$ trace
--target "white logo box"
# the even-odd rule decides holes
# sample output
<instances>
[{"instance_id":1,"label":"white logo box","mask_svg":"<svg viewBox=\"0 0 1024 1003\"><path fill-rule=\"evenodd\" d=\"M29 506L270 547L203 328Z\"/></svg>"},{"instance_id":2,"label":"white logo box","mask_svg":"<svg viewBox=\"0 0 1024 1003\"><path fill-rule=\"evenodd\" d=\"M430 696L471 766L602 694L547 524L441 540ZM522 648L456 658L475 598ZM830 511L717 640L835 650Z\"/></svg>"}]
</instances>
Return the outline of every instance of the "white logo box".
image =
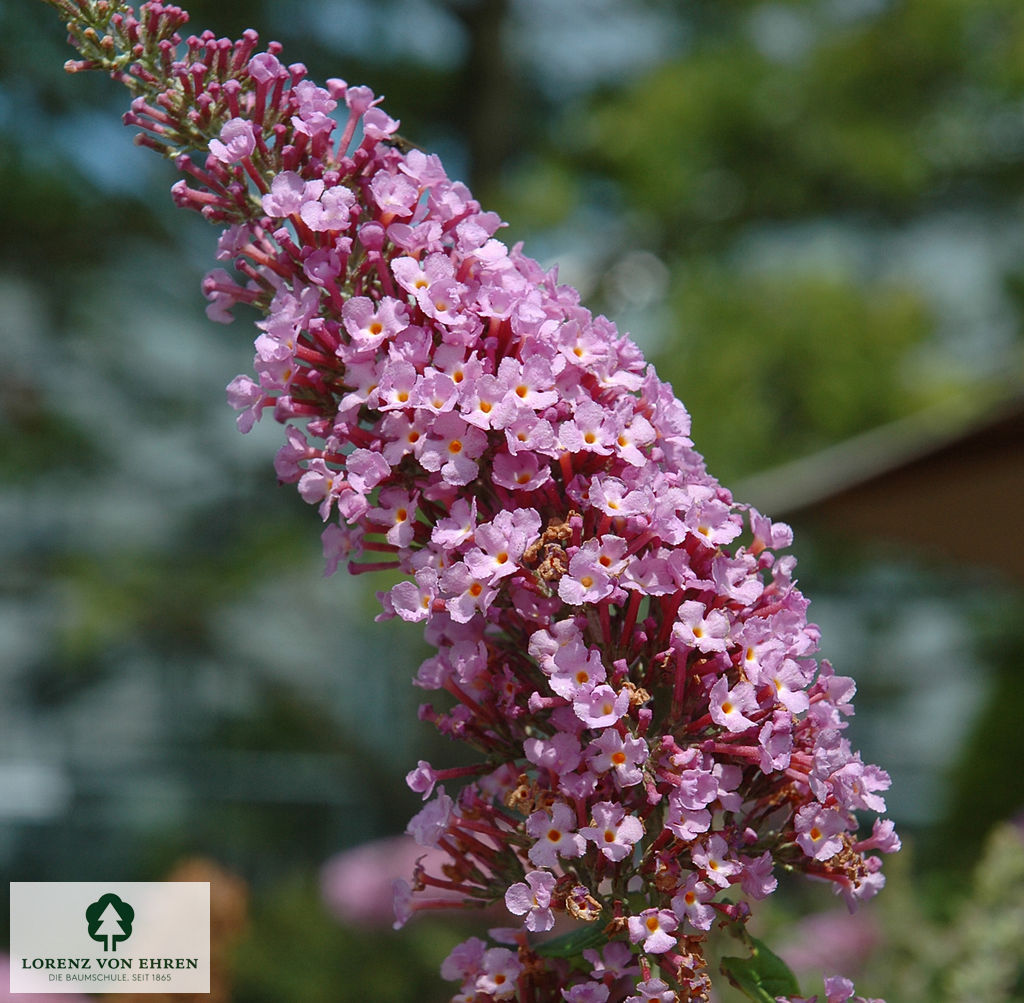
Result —
<instances>
[{"instance_id":1,"label":"white logo box","mask_svg":"<svg viewBox=\"0 0 1024 1003\"><path fill-rule=\"evenodd\" d=\"M10 882L10 993L208 993L210 989L210 886L208 882Z\"/></svg>"}]
</instances>

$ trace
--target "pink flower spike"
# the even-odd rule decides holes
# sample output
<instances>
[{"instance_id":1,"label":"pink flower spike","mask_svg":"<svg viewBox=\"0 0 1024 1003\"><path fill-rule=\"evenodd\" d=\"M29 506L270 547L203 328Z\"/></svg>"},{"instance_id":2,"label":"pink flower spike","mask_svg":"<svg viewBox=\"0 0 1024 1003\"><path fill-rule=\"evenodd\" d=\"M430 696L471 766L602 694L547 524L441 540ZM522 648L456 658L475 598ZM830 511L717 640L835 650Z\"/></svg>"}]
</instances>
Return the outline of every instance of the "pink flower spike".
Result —
<instances>
[{"instance_id":1,"label":"pink flower spike","mask_svg":"<svg viewBox=\"0 0 1024 1003\"><path fill-rule=\"evenodd\" d=\"M796 582L790 530L739 501L712 476L690 438L690 416L629 336L583 307L579 293L496 233L505 225L431 155L408 149L372 91L335 78L316 85L301 64L283 65L277 42L260 54L255 30L235 43L206 31L184 39L185 12L167 3L117 4L117 27L99 42L91 29L108 0L50 1L71 15L70 39L85 59L72 69L112 67L134 95L126 122L143 130L141 143L172 154L182 176L172 200L225 227L202 289L211 319L226 323L238 303L257 310L254 374L231 381L227 394L245 432L267 411L286 428L274 471L320 512L325 568L388 573L378 618L421 622L428 646L412 683L441 697L418 707L420 720L474 749L473 766L436 770L422 759L405 779L424 798L407 831L421 847L394 895L398 926L417 911L505 903L515 922L452 950L441 972L460 983L453 1002L634 1003L712 998L710 976L690 953L720 915L739 920L776 887L775 864L824 880L851 908L883 886L881 854L900 847L891 823L877 820L869 837L858 840L858 814L884 811L889 776L854 752L845 729L856 687L816 656L820 639ZM564 909L566 926L623 924L602 952L583 950L585 964L529 945ZM846 979L829 978L826 1003L865 1003ZM716 901L721 892L743 890L742 903Z\"/></svg>"}]
</instances>

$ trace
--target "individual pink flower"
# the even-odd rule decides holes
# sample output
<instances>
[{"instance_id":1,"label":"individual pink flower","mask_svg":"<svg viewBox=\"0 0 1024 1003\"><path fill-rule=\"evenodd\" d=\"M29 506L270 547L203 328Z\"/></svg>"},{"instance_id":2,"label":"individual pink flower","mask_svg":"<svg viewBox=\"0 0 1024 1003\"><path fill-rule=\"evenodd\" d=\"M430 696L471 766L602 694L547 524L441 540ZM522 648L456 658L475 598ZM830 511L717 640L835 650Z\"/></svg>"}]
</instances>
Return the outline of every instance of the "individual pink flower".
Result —
<instances>
[{"instance_id":1,"label":"individual pink flower","mask_svg":"<svg viewBox=\"0 0 1024 1003\"><path fill-rule=\"evenodd\" d=\"M841 838L847 827L844 819L836 810L811 803L797 810L795 821L796 841L804 853L816 860L825 861L840 851L843 845Z\"/></svg>"},{"instance_id":2,"label":"individual pink flower","mask_svg":"<svg viewBox=\"0 0 1024 1003\"><path fill-rule=\"evenodd\" d=\"M594 978L616 979L629 975L634 975L640 971L635 957L627 945L621 941L609 941L600 952L593 949L587 949L583 951L583 956L591 966L591 971Z\"/></svg>"},{"instance_id":3,"label":"individual pink flower","mask_svg":"<svg viewBox=\"0 0 1024 1003\"><path fill-rule=\"evenodd\" d=\"M376 303L366 297L353 297L346 301L342 309L342 318L345 329L355 345L362 350L367 351L376 349L386 340L393 339L408 326L405 304L387 296Z\"/></svg>"},{"instance_id":4,"label":"individual pink flower","mask_svg":"<svg viewBox=\"0 0 1024 1003\"><path fill-rule=\"evenodd\" d=\"M773 873L773 860L770 851L766 851L756 858L746 858L741 874L741 886L744 892L755 900L765 898L774 891L778 883Z\"/></svg>"},{"instance_id":5,"label":"individual pink flower","mask_svg":"<svg viewBox=\"0 0 1024 1003\"><path fill-rule=\"evenodd\" d=\"M442 963L441 968L442 977L451 981L461 981L474 977L482 970L484 954L487 950L487 943L478 937L472 937L455 946Z\"/></svg>"},{"instance_id":6,"label":"individual pink flower","mask_svg":"<svg viewBox=\"0 0 1024 1003\"><path fill-rule=\"evenodd\" d=\"M742 732L756 723L744 714L758 710L758 704L754 689L749 683L741 682L730 688L726 679L722 677L715 684L710 694L709 709L714 722L732 732Z\"/></svg>"},{"instance_id":7,"label":"individual pink flower","mask_svg":"<svg viewBox=\"0 0 1024 1003\"><path fill-rule=\"evenodd\" d=\"M487 439L479 430L468 425L454 414L447 413L439 415L429 428L429 436L420 453L420 462L427 471L439 471L446 482L454 486L465 486L477 476L479 469L477 461L487 447Z\"/></svg>"},{"instance_id":8,"label":"individual pink flower","mask_svg":"<svg viewBox=\"0 0 1024 1003\"><path fill-rule=\"evenodd\" d=\"M730 622L728 616L721 610L707 610L700 601L687 601L680 606L672 633L673 639L689 648L694 648L705 653L720 651L725 651L730 632Z\"/></svg>"},{"instance_id":9,"label":"individual pink flower","mask_svg":"<svg viewBox=\"0 0 1024 1003\"><path fill-rule=\"evenodd\" d=\"M641 768L648 756L648 747L645 741L628 733L624 736L612 728L606 728L600 735L586 750L588 764L595 773L611 772L620 787L628 787L641 783L643 776Z\"/></svg>"},{"instance_id":10,"label":"individual pink flower","mask_svg":"<svg viewBox=\"0 0 1024 1003\"><path fill-rule=\"evenodd\" d=\"M605 1003L609 999L610 989L601 982L583 982L561 990L562 997L569 1003Z\"/></svg>"},{"instance_id":11,"label":"individual pink flower","mask_svg":"<svg viewBox=\"0 0 1024 1003\"><path fill-rule=\"evenodd\" d=\"M578 767L582 758L580 743L575 735L560 730L547 739L529 738L524 741L523 748L527 759L536 766L545 768L559 775L570 773Z\"/></svg>"},{"instance_id":12,"label":"individual pink flower","mask_svg":"<svg viewBox=\"0 0 1024 1003\"><path fill-rule=\"evenodd\" d=\"M506 906L514 915L525 916L524 924L526 929L532 932L543 932L551 929L554 925L554 914L550 907L552 893L555 886L555 878L550 872L543 870L532 870L525 875L525 882L519 882L508 887L504 898Z\"/></svg>"},{"instance_id":13,"label":"individual pink flower","mask_svg":"<svg viewBox=\"0 0 1024 1003\"><path fill-rule=\"evenodd\" d=\"M678 926L678 920L673 912L663 909L650 908L628 918L627 924L630 941L634 943L643 941L642 949L649 954L661 954L672 949L678 940L673 935Z\"/></svg>"},{"instance_id":14,"label":"individual pink flower","mask_svg":"<svg viewBox=\"0 0 1024 1003\"><path fill-rule=\"evenodd\" d=\"M444 787L439 787L435 798L431 801L412 818L408 824L406 832L412 836L421 847L436 847L450 820L455 803L445 792Z\"/></svg>"},{"instance_id":15,"label":"individual pink flower","mask_svg":"<svg viewBox=\"0 0 1024 1003\"><path fill-rule=\"evenodd\" d=\"M559 582L559 596L567 603L574 605L597 602L611 594L615 587L614 582L606 567L600 560L600 542L595 539L587 541L570 559L567 574L563 575Z\"/></svg>"},{"instance_id":16,"label":"individual pink flower","mask_svg":"<svg viewBox=\"0 0 1024 1003\"><path fill-rule=\"evenodd\" d=\"M672 908L680 920L687 919L693 927L699 930L710 930L716 914L714 908L708 904L717 892L694 874L689 877L681 889L672 899Z\"/></svg>"},{"instance_id":17,"label":"individual pink flower","mask_svg":"<svg viewBox=\"0 0 1024 1003\"><path fill-rule=\"evenodd\" d=\"M579 829L579 834L596 845L606 858L612 861L621 861L632 853L634 846L645 834L641 821L635 815L626 815L625 810L622 806L611 802L603 801L594 804L591 811L593 825Z\"/></svg>"},{"instance_id":18,"label":"individual pink flower","mask_svg":"<svg viewBox=\"0 0 1024 1003\"><path fill-rule=\"evenodd\" d=\"M233 118L226 122L220 132L219 139L210 140L209 146L211 154L222 163L229 164L239 161L250 156L255 148L255 138L252 123L244 118Z\"/></svg>"},{"instance_id":19,"label":"individual pink flower","mask_svg":"<svg viewBox=\"0 0 1024 1003\"><path fill-rule=\"evenodd\" d=\"M440 583L443 590L449 597L445 604L448 614L458 623L466 623L476 615L486 610L491 601L496 596L496 589L489 585L486 579L477 578L464 562L457 562L441 574Z\"/></svg>"},{"instance_id":20,"label":"individual pink flower","mask_svg":"<svg viewBox=\"0 0 1024 1003\"><path fill-rule=\"evenodd\" d=\"M854 1003L885 1003L878 999L867 999L863 997L854 995L854 985L852 981L844 977L833 976L824 978L827 1003L844 1003L852 999Z\"/></svg>"},{"instance_id":21,"label":"individual pink flower","mask_svg":"<svg viewBox=\"0 0 1024 1003\"><path fill-rule=\"evenodd\" d=\"M901 847L901 842L895 831L894 823L890 820L876 818L873 823L872 834L871 836L854 844L856 850L863 852L867 850L876 849L888 853L897 852Z\"/></svg>"},{"instance_id":22,"label":"individual pink flower","mask_svg":"<svg viewBox=\"0 0 1024 1003\"><path fill-rule=\"evenodd\" d=\"M629 693L624 690L617 692L606 684L600 684L589 689L579 689L573 697L573 709L577 716L590 728L606 728L620 720L629 706Z\"/></svg>"},{"instance_id":23,"label":"individual pink flower","mask_svg":"<svg viewBox=\"0 0 1024 1003\"><path fill-rule=\"evenodd\" d=\"M563 422L559 429L559 442L563 448L573 453L590 452L600 455L607 455L612 452L616 441L616 431L614 423L606 409L591 401L585 401L576 407L572 419Z\"/></svg>"},{"instance_id":24,"label":"individual pink flower","mask_svg":"<svg viewBox=\"0 0 1024 1003\"><path fill-rule=\"evenodd\" d=\"M270 191L262 196L261 202L264 212L271 216L283 218L298 212L306 201L318 198L323 189L323 182L318 180L307 181L295 171L283 171L275 176L270 185Z\"/></svg>"},{"instance_id":25,"label":"individual pink flower","mask_svg":"<svg viewBox=\"0 0 1024 1003\"><path fill-rule=\"evenodd\" d=\"M606 673L599 650L588 648L577 640L563 645L554 652L550 663L553 669L548 681L553 692L566 699L575 701L577 695L582 695L585 702L594 688L605 680ZM614 712L614 702L610 712Z\"/></svg>"},{"instance_id":26,"label":"individual pink flower","mask_svg":"<svg viewBox=\"0 0 1024 1003\"><path fill-rule=\"evenodd\" d=\"M726 888L732 883L731 879L741 870L742 866L739 861L732 859L729 855L729 848L724 838L717 834L691 848L691 857L694 864L701 868L706 879L722 888Z\"/></svg>"},{"instance_id":27,"label":"individual pink flower","mask_svg":"<svg viewBox=\"0 0 1024 1003\"><path fill-rule=\"evenodd\" d=\"M411 790L422 794L424 802L431 794L438 779L435 771L427 761L421 759L416 768L406 775L406 784Z\"/></svg>"},{"instance_id":28,"label":"individual pink flower","mask_svg":"<svg viewBox=\"0 0 1024 1003\"><path fill-rule=\"evenodd\" d=\"M489 581L493 584L517 571L519 561L528 545L535 540L540 530L539 517L531 511L513 511L503 510L489 523L480 524L474 532L475 547L466 553L465 562L474 574L482 578L489 575Z\"/></svg>"},{"instance_id":29,"label":"individual pink flower","mask_svg":"<svg viewBox=\"0 0 1024 1003\"><path fill-rule=\"evenodd\" d=\"M653 978L637 984L637 994L627 997L624 1003L646 1003L646 1001L659 1001L659 1003L677 1003L679 997L661 978Z\"/></svg>"},{"instance_id":30,"label":"individual pink flower","mask_svg":"<svg viewBox=\"0 0 1024 1003\"><path fill-rule=\"evenodd\" d=\"M492 473L495 483L502 487L515 491L532 492L540 490L551 480L550 468L532 453L501 453L494 458Z\"/></svg>"},{"instance_id":31,"label":"individual pink flower","mask_svg":"<svg viewBox=\"0 0 1024 1003\"><path fill-rule=\"evenodd\" d=\"M385 528L385 537L387 542L397 547L409 546L415 536L415 516L418 506L418 496L398 488L388 488L380 492L377 505L368 514L368 520L375 524Z\"/></svg>"},{"instance_id":32,"label":"individual pink flower","mask_svg":"<svg viewBox=\"0 0 1024 1003\"><path fill-rule=\"evenodd\" d=\"M558 865L558 858L578 858L584 853L585 838L576 831L576 817L572 809L563 802L556 802L549 811L542 810L532 813L526 823L526 833L537 841L531 846L528 854L531 862L538 866L554 868Z\"/></svg>"},{"instance_id":33,"label":"individual pink flower","mask_svg":"<svg viewBox=\"0 0 1024 1003\"><path fill-rule=\"evenodd\" d=\"M356 200L353 192L345 186L327 188L321 192L318 198L305 200L299 210L301 218L310 229L316 232L347 230L351 224L352 212Z\"/></svg>"},{"instance_id":34,"label":"individual pink flower","mask_svg":"<svg viewBox=\"0 0 1024 1003\"><path fill-rule=\"evenodd\" d=\"M492 948L484 952L481 962L481 973L476 977L475 986L477 992L488 994L497 1000L509 999L516 993L516 981L522 969L522 965L515 953L505 948Z\"/></svg>"}]
</instances>

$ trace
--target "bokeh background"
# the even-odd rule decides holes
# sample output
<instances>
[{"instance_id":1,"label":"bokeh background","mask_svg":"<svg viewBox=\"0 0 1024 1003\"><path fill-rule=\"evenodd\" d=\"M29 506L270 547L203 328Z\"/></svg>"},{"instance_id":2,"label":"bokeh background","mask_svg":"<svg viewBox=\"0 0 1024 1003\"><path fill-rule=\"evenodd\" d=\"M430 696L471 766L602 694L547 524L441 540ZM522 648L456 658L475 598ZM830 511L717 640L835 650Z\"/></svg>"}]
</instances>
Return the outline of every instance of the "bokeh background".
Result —
<instances>
[{"instance_id":1,"label":"bokeh background","mask_svg":"<svg viewBox=\"0 0 1024 1003\"><path fill-rule=\"evenodd\" d=\"M1024 1000L1024 669L1024 452L1024 9L1017 0L404 0L198 0L192 25L235 37L248 26L285 43L284 59L375 89L409 138L435 153L510 225L504 234L582 290L587 304L629 330L693 414L695 444L735 495L794 525L801 583L823 632L823 654L860 683L852 741L893 775L889 804L906 841L884 894L853 920L839 920L828 890L786 885L761 927L816 992L822 971L858 974L861 991L896 1003ZM38 0L3 0L0 14L0 873L12 880L158 879L184 866L215 875L224 900L225 997L240 1003L445 1000L450 992L435 973L441 957L474 929L454 920L418 921L393 934L366 878L405 868L394 850L347 869L335 855L400 833L418 803L401 779L418 758L451 765L459 754L418 723L411 676L425 653L416 626L375 623L377 577L323 579L317 514L272 475L279 430L268 421L239 437L222 388L251 362L251 316L226 329L205 319L198 283L212 261L216 232L171 205L172 167L132 145L122 89L101 77L62 74L68 50L58 16Z\"/></svg>"}]
</instances>

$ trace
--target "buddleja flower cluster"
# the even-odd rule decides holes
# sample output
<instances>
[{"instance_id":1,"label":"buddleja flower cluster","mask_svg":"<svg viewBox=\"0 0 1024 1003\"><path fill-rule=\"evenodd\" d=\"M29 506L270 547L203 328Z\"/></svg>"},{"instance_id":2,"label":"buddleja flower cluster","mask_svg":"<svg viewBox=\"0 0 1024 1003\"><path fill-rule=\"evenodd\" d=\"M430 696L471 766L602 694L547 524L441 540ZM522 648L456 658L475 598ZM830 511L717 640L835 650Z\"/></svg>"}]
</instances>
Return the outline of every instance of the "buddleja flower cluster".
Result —
<instances>
[{"instance_id":1,"label":"buddleja flower cluster","mask_svg":"<svg viewBox=\"0 0 1024 1003\"><path fill-rule=\"evenodd\" d=\"M420 867L396 895L399 925L419 910L505 903L510 926L459 945L442 965L461 1002L707 1000L711 991L703 945L716 924L742 931L750 905L773 892L781 868L825 880L852 905L882 885L878 852L899 847L891 823L876 818L870 836L857 836L856 812L884 812L885 772L862 762L843 734L855 685L813 657L819 638L794 579L790 529L731 499L692 446L688 413L625 334L581 306L577 293L497 235L502 225L431 155L406 145L370 90L334 79L319 87L250 31L237 43L206 34L179 39L187 14L174 6L51 1L73 20L68 29L84 58L69 67L106 69L136 93L126 123L142 128L139 141L173 158L184 177L172 188L176 202L223 226L216 269L204 281L210 317L227 322L238 302L260 310L254 377L238 376L227 389L245 432L268 411L287 428L275 471L320 512L328 570L400 569L403 579L381 597L384 616L422 623L436 653L419 668L415 683L445 696L420 711L445 734L478 750L477 765L441 771L422 761L407 780L426 802L408 829L422 845L449 855L439 873ZM829 1003L853 998L853 986L835 977L825 986Z\"/></svg>"}]
</instances>

